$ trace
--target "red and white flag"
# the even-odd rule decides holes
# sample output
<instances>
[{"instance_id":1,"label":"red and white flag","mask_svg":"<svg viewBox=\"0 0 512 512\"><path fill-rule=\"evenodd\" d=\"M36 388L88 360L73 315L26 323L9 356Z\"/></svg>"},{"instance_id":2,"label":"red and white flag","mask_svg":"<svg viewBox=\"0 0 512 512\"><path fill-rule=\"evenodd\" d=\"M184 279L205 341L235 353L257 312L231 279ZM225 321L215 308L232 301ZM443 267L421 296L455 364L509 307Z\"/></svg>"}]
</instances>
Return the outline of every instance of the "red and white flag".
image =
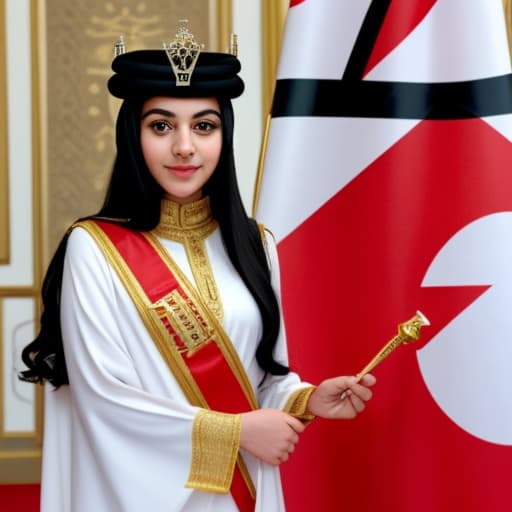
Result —
<instances>
[{"instance_id":1,"label":"red and white flag","mask_svg":"<svg viewBox=\"0 0 512 512\"><path fill-rule=\"evenodd\" d=\"M512 192L512 78L502 0L292 0L286 24L256 217L275 233L280 253L284 311L291 364L310 383L338 374L356 374L395 333L397 326L421 310L432 324L423 328L420 340L400 347L373 372L378 380L374 397L365 412L354 421L315 421L305 432L292 459L282 467L287 506L289 511L474 512L512 509Z\"/></svg>"}]
</instances>

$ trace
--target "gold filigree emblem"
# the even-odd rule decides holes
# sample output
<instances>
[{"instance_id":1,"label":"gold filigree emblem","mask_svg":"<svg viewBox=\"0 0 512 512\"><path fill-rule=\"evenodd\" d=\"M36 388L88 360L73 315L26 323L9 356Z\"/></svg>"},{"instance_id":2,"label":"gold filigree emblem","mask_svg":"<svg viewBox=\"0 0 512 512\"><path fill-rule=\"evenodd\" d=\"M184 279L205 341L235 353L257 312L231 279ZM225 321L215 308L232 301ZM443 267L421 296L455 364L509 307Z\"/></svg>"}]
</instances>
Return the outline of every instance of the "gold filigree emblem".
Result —
<instances>
[{"instance_id":1,"label":"gold filigree emblem","mask_svg":"<svg viewBox=\"0 0 512 512\"><path fill-rule=\"evenodd\" d=\"M165 50L173 70L176 77L176 86L189 86L191 78L200 53L201 47L195 40L194 36L185 25L189 20L180 20L181 25L179 28L174 40L169 43L163 42L163 46Z\"/></svg>"}]
</instances>

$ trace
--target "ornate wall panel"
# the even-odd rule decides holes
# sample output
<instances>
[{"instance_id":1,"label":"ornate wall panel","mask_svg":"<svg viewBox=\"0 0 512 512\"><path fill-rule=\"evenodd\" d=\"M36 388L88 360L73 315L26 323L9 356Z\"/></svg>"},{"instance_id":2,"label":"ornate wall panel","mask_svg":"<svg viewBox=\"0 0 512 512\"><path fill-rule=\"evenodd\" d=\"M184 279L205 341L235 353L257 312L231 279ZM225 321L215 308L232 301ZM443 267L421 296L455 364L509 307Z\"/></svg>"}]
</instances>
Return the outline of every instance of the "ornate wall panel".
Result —
<instances>
[{"instance_id":1,"label":"ornate wall panel","mask_svg":"<svg viewBox=\"0 0 512 512\"><path fill-rule=\"evenodd\" d=\"M5 51L6 45L5 4L5 0L0 0L0 264L9 263L9 203L8 182L7 115L6 65L6 58Z\"/></svg>"},{"instance_id":2,"label":"ornate wall panel","mask_svg":"<svg viewBox=\"0 0 512 512\"><path fill-rule=\"evenodd\" d=\"M37 315L40 277L39 222L39 172L37 156L38 130L37 126L38 94L31 77L38 74L36 53L37 31L33 23L32 10L37 0L0 0L0 51L2 55L0 65L0 114L1 120L0 143L0 239L5 233L4 225L8 202L12 228L8 236L9 261L0 261L0 482L33 482L39 480L42 388L19 381L17 374L22 368L20 351L34 337L34 319Z\"/></svg>"},{"instance_id":3,"label":"ornate wall panel","mask_svg":"<svg viewBox=\"0 0 512 512\"><path fill-rule=\"evenodd\" d=\"M45 166L46 186L45 218L48 223L48 243L45 254L51 254L65 230L74 219L97 211L101 205L114 157L114 122L119 104L118 100L110 97L106 89L106 82L111 73L110 65L113 53L113 44L120 34L124 35L128 50L161 46L163 40L171 39L175 33L179 19L186 18L197 40L213 51L226 46L229 39L230 2L206 0L154 0L150 2L137 0L111 1L83 0L77 3L65 0L40 1L42 15L46 21L43 59L46 63L46 90L42 97L46 104L46 119L42 128L47 131Z\"/></svg>"}]
</instances>

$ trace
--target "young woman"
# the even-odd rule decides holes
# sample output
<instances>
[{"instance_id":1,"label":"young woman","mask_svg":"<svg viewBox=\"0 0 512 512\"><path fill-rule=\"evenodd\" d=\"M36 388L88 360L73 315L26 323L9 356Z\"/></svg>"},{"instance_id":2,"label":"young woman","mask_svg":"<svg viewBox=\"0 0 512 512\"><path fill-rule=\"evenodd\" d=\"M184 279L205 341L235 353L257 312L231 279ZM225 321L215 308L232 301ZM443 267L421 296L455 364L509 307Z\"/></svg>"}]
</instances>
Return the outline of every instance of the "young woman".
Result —
<instances>
[{"instance_id":1,"label":"young woman","mask_svg":"<svg viewBox=\"0 0 512 512\"><path fill-rule=\"evenodd\" d=\"M62 241L49 267L42 290L44 306L39 336L23 351L28 369L21 378L35 382L48 382L46 397L41 511L46 512L89 512L254 511L277 512L284 509L278 466L289 458L306 424L316 416L327 418L352 418L362 411L375 379L369 374L357 383L355 377L335 377L315 387L302 382L287 366L286 343L279 308L279 266L273 237L246 214L238 191L233 155L233 115L231 100L243 92L239 59L229 54L199 52L189 32L181 29L175 41L164 49L123 53L114 59L109 91L123 100L116 126L117 157L103 207L98 214L77 222Z\"/></svg>"}]
</instances>

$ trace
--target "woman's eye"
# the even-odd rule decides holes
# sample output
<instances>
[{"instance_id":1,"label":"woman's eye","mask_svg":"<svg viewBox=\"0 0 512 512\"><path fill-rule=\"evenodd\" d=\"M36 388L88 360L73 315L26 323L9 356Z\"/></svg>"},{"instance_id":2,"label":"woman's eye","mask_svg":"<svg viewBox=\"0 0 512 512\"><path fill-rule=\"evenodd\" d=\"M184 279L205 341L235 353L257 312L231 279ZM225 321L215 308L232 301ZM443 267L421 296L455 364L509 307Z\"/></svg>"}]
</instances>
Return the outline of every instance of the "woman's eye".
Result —
<instances>
[{"instance_id":1,"label":"woman's eye","mask_svg":"<svg viewBox=\"0 0 512 512\"><path fill-rule=\"evenodd\" d=\"M217 125L212 122L208 121L201 121L196 124L196 129L199 131L206 132L214 130L217 126Z\"/></svg>"},{"instance_id":2,"label":"woman's eye","mask_svg":"<svg viewBox=\"0 0 512 512\"><path fill-rule=\"evenodd\" d=\"M170 127L169 124L163 121L156 121L152 123L151 126L156 132L164 132L171 128Z\"/></svg>"}]
</instances>

